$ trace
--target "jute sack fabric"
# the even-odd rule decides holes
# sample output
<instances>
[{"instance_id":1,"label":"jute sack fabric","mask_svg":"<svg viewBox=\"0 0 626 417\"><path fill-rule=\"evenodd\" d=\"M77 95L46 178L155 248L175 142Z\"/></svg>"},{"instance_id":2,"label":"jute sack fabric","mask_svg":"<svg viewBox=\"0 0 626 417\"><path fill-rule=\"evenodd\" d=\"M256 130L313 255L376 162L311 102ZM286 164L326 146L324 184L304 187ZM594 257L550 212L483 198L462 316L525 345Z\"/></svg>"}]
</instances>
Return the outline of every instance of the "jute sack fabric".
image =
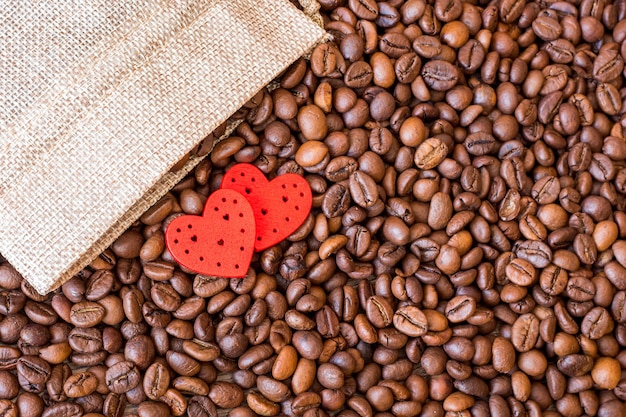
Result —
<instances>
[{"instance_id":1,"label":"jute sack fabric","mask_svg":"<svg viewBox=\"0 0 626 417\"><path fill-rule=\"evenodd\" d=\"M272 79L324 37L324 30L286 0L78 0L45 2L22 0L0 0L0 139L0 252L40 294L51 291L83 268L199 162L193 157L181 171L169 173L169 169ZM317 10L313 1L303 3L310 15Z\"/></svg>"}]
</instances>

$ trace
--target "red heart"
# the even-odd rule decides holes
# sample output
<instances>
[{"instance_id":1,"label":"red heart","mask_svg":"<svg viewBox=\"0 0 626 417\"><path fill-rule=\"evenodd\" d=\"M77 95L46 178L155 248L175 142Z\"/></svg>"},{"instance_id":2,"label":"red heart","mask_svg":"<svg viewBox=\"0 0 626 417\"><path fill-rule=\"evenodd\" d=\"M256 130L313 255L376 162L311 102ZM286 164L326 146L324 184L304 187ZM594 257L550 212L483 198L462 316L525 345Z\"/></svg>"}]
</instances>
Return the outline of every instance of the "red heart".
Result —
<instances>
[{"instance_id":1,"label":"red heart","mask_svg":"<svg viewBox=\"0 0 626 417\"><path fill-rule=\"evenodd\" d=\"M246 198L253 208L256 225L256 237L254 247L257 252L270 247L289 237L306 219L311 209L312 201L312 195L311 190L306 180L297 174L287 174L281 175L269 182L263 173L253 165L242 163L234 166L224 175L221 185L221 189L229 189L237 191Z\"/></svg>"},{"instance_id":2,"label":"red heart","mask_svg":"<svg viewBox=\"0 0 626 417\"><path fill-rule=\"evenodd\" d=\"M204 209L203 216L185 215L176 218L168 225L165 236L166 246L176 261L189 269L202 274L224 277L243 277L247 274L253 253L255 234L255 224L253 211L248 201L238 192L231 190L218 190L209 196Z\"/></svg>"}]
</instances>

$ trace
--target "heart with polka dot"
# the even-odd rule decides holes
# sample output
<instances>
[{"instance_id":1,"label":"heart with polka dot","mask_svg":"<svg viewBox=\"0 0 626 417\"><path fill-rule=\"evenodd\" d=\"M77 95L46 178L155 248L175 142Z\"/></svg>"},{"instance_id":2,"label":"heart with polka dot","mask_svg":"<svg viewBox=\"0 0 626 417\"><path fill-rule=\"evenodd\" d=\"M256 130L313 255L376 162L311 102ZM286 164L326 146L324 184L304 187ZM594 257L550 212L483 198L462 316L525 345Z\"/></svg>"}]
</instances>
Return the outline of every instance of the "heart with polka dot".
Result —
<instances>
[{"instance_id":1,"label":"heart with polka dot","mask_svg":"<svg viewBox=\"0 0 626 417\"><path fill-rule=\"evenodd\" d=\"M192 271L206 275L236 278L242 277L247 274L254 250L254 241L256 234L255 224L253 211L248 201L238 192L231 190L218 190L209 196L206 202L202 216L186 215L175 218L167 227L165 237L167 247L174 259L183 266Z\"/></svg>"},{"instance_id":2,"label":"heart with polka dot","mask_svg":"<svg viewBox=\"0 0 626 417\"><path fill-rule=\"evenodd\" d=\"M275 245L288 237L299 228L308 216L312 205L312 194L309 184L302 176L290 173L277 176L272 181L268 181L264 174L255 165L241 163L233 166L224 176L220 188L234 190L242 194L252 206L256 223L256 236L254 245L255 251L261 251Z\"/></svg>"},{"instance_id":3,"label":"heart with polka dot","mask_svg":"<svg viewBox=\"0 0 626 417\"><path fill-rule=\"evenodd\" d=\"M165 235L166 245L172 256L179 264L192 271L206 275L235 278L246 277L254 251L262 251L284 240L299 228L309 215L312 204L312 192L307 182L301 176L294 174L283 174L269 181L259 169L250 164L237 164L227 171L222 180L221 188L210 195L206 202L202 216L184 215L176 218L168 225Z\"/></svg>"}]
</instances>

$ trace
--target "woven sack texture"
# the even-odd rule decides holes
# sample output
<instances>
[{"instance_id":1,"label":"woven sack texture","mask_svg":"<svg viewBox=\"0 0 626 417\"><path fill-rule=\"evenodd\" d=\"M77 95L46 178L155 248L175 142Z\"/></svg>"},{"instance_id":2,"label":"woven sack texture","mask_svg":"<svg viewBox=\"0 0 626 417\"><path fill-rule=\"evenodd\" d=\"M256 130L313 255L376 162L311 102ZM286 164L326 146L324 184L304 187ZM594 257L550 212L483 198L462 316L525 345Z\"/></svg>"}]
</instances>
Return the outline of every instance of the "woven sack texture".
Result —
<instances>
[{"instance_id":1,"label":"woven sack texture","mask_svg":"<svg viewBox=\"0 0 626 417\"><path fill-rule=\"evenodd\" d=\"M317 24L286 0L79 0L52 2L0 0L3 17L0 21L0 252L40 294L49 292L86 266L200 161L193 157L180 172L170 173L169 169L272 79L325 36L318 17ZM314 0L302 1L303 9L310 14L318 11Z\"/></svg>"}]
</instances>

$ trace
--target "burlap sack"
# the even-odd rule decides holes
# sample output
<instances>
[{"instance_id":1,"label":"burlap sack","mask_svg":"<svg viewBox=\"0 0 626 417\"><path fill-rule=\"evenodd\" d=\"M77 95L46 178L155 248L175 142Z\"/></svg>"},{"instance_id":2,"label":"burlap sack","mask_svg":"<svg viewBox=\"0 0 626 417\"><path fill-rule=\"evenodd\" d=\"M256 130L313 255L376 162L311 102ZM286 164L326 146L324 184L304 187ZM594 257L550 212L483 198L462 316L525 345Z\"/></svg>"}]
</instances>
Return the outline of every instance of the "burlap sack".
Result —
<instances>
[{"instance_id":1,"label":"burlap sack","mask_svg":"<svg viewBox=\"0 0 626 417\"><path fill-rule=\"evenodd\" d=\"M279 73L324 37L323 30L286 0L121 0L109 1L75 0L54 2L16 1L3 2L0 34L0 253L41 293L47 293L87 265L198 162L195 157L178 173L167 173L171 167ZM316 12L315 2L305 1L305 12Z\"/></svg>"}]
</instances>

